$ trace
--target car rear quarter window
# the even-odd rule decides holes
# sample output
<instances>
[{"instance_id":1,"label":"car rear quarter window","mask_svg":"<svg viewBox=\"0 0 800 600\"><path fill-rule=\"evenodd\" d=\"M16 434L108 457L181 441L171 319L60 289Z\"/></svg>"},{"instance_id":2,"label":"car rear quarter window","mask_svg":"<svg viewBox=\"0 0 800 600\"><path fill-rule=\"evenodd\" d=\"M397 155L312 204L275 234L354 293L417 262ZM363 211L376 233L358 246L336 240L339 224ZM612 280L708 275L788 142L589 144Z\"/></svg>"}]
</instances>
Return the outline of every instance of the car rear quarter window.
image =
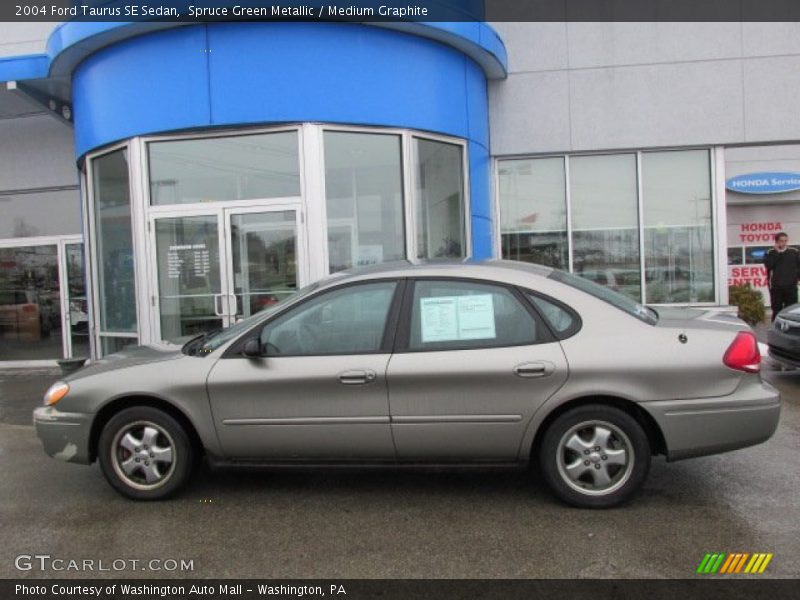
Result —
<instances>
[{"instance_id":1,"label":"car rear quarter window","mask_svg":"<svg viewBox=\"0 0 800 600\"><path fill-rule=\"evenodd\" d=\"M553 331L559 339L566 339L578 331L581 325L580 317L571 309L562 304L555 301L527 291L526 295L550 326Z\"/></svg>"},{"instance_id":2,"label":"car rear quarter window","mask_svg":"<svg viewBox=\"0 0 800 600\"><path fill-rule=\"evenodd\" d=\"M412 300L408 349L412 351L427 351L525 345L539 343L550 339L545 329L522 304L511 290L503 286L467 281L420 280L415 283Z\"/></svg>"}]
</instances>

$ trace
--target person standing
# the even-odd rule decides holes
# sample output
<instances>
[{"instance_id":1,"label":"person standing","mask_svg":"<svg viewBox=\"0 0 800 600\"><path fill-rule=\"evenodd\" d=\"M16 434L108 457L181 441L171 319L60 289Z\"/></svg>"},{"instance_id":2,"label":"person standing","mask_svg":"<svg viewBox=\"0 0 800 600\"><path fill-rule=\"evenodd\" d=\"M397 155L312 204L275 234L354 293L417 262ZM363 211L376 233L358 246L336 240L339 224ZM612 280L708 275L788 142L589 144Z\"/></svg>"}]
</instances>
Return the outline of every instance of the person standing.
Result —
<instances>
[{"instance_id":1,"label":"person standing","mask_svg":"<svg viewBox=\"0 0 800 600\"><path fill-rule=\"evenodd\" d=\"M764 265L766 267L773 322L781 309L798 302L798 277L800 277L800 253L794 248L788 246L788 235L784 232L780 232L775 235L775 245L765 254Z\"/></svg>"}]
</instances>

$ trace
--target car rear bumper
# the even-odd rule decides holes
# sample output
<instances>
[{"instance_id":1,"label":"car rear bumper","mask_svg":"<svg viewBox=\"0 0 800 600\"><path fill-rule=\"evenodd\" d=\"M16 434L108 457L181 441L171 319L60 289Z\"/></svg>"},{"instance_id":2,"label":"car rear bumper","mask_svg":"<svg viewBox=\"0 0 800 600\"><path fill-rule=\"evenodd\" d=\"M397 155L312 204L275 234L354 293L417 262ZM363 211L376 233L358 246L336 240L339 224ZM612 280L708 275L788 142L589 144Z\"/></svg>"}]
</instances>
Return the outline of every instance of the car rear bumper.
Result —
<instances>
[{"instance_id":1,"label":"car rear bumper","mask_svg":"<svg viewBox=\"0 0 800 600\"><path fill-rule=\"evenodd\" d=\"M62 412L51 406L43 406L34 410L33 417L36 433L42 442L45 452L50 456L68 462L83 464L89 464L91 460L89 446L92 419L94 415L81 413L70 413Z\"/></svg>"},{"instance_id":2,"label":"car rear bumper","mask_svg":"<svg viewBox=\"0 0 800 600\"><path fill-rule=\"evenodd\" d=\"M682 400L649 402L639 405L653 417L661 429L666 443L667 459L671 461L729 451L754 445L765 441L771 437L777 428L780 414L780 394L770 383L748 376L734 393L723 397Z\"/></svg>"}]
</instances>

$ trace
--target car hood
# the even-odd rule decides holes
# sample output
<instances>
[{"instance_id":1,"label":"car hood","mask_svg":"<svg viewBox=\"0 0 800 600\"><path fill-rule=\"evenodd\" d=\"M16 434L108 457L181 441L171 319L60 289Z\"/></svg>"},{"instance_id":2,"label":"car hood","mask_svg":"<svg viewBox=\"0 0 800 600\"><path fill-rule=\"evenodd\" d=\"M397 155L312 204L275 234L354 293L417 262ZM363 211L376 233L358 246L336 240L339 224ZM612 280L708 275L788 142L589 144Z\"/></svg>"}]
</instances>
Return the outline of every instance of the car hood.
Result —
<instances>
[{"instance_id":1,"label":"car hood","mask_svg":"<svg viewBox=\"0 0 800 600\"><path fill-rule=\"evenodd\" d=\"M734 314L714 307L710 308L659 307L655 308L659 316L657 326L686 329L745 330L750 329L748 325Z\"/></svg>"},{"instance_id":2,"label":"car hood","mask_svg":"<svg viewBox=\"0 0 800 600\"><path fill-rule=\"evenodd\" d=\"M800 304L795 304L783 309L779 312L779 316L783 319L793 321L800 322Z\"/></svg>"},{"instance_id":3,"label":"car hood","mask_svg":"<svg viewBox=\"0 0 800 600\"><path fill-rule=\"evenodd\" d=\"M179 359L186 356L181 351L181 346L167 343L140 346L132 346L98 360L91 362L63 379L67 382L109 371L124 369L145 364Z\"/></svg>"}]
</instances>

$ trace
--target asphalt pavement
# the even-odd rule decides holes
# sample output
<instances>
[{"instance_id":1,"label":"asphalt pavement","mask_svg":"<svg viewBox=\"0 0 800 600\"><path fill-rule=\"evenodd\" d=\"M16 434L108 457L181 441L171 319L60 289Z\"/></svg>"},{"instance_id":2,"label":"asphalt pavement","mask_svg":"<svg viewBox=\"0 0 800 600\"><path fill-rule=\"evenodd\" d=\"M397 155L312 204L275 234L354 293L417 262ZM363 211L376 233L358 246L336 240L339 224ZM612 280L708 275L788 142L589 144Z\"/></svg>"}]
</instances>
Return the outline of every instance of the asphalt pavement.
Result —
<instances>
[{"instance_id":1,"label":"asphalt pavement","mask_svg":"<svg viewBox=\"0 0 800 600\"><path fill-rule=\"evenodd\" d=\"M97 465L89 467L61 463L45 456L31 425L31 412L58 372L9 370L0 372L0 577L107 577L464 578L692 577L705 552L771 552L775 555L763 577L799 577L800 568L800 372L764 371L764 376L781 390L784 402L779 430L767 443L732 453L671 463L655 458L645 489L625 507L603 511L577 510L558 503L529 471L275 471L199 472L183 495L165 502L137 503L120 497L106 484ZM49 555L44 571L34 562L30 570L17 570L18 556ZM53 570L52 558L66 561L55 565L68 568L70 560L92 560L92 571ZM191 562L191 571L172 570L171 560ZM98 571L100 561L110 571Z\"/></svg>"}]
</instances>

